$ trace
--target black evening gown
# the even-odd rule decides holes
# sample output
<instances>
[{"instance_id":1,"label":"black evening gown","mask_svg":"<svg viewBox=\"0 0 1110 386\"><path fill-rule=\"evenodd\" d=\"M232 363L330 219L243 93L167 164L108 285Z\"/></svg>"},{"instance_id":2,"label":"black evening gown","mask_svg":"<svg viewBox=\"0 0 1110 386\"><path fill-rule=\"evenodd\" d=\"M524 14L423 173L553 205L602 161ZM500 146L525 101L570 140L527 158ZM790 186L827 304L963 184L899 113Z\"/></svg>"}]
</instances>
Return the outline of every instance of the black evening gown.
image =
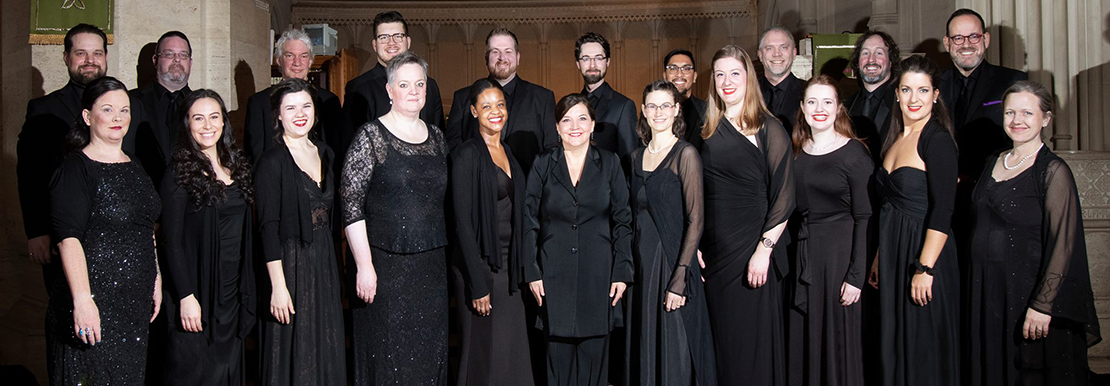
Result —
<instances>
[{"instance_id":1,"label":"black evening gown","mask_svg":"<svg viewBox=\"0 0 1110 386\"><path fill-rule=\"evenodd\" d=\"M799 151L794 164L797 204L793 223L797 229L793 251L797 275L790 312L790 381L795 385L863 385L861 306L859 302L846 307L841 305L841 289L844 282L862 290L865 280L868 224L871 214L871 207L868 184L874 169L870 154L861 141L852 140L828 154L814 155Z\"/></svg>"},{"instance_id":2,"label":"black evening gown","mask_svg":"<svg viewBox=\"0 0 1110 386\"><path fill-rule=\"evenodd\" d=\"M989 158L973 194L975 224L973 228L970 293L971 385L1088 385L1087 347L1101 340L1090 283L1079 201L1071 171L1065 163L1046 148L1040 151L1033 166L1008 180L996 181L991 172L998 156ZM1024 339L1022 329L1029 307L1052 316L1048 336L1038 340Z\"/></svg>"},{"instance_id":3,"label":"black evening gown","mask_svg":"<svg viewBox=\"0 0 1110 386\"><path fill-rule=\"evenodd\" d=\"M880 213L879 238L879 283L881 311L880 345L884 385L960 385L959 354L959 274L954 240L949 228L955 194L957 174L955 144L948 132L934 120L929 122L920 134L917 151L926 166L925 171L911 167L900 167L889 173L881 168L877 177L883 193L883 206ZM928 229L944 232L948 237L933 267L932 300L924 306L919 306L911 299L910 286L915 270L914 261L919 259Z\"/></svg>"},{"instance_id":4,"label":"black evening gown","mask_svg":"<svg viewBox=\"0 0 1110 386\"><path fill-rule=\"evenodd\" d=\"M281 250L280 256L287 289L290 294L296 314L292 316L290 324L281 324L268 312L263 313L260 335L260 346L262 374L260 384L267 385L346 385L346 366L343 315L338 271L330 221L335 192L329 166L321 165L327 176L320 186L301 170L280 178L295 178L307 199L307 210L311 212L311 239L304 243L298 236L280 240ZM261 207L262 196L268 192L256 191L260 201L259 217L265 216ZM266 165L260 162L259 175Z\"/></svg>"},{"instance_id":5,"label":"black evening gown","mask_svg":"<svg viewBox=\"0 0 1110 386\"><path fill-rule=\"evenodd\" d=\"M701 151L704 172L705 212L705 229L700 246L706 266L704 273L706 298L715 346L718 381L720 385L784 385L786 381L785 325L783 309L782 278L788 269L785 252L788 237L780 237L773 251L765 284L759 288L750 288L747 283L747 265L763 233L786 221L794 209L794 195L792 143L786 131L774 117L766 114L763 126L755 135L758 147L725 120L721 120L714 134L704 140Z\"/></svg>"},{"instance_id":6,"label":"black evening gown","mask_svg":"<svg viewBox=\"0 0 1110 386\"><path fill-rule=\"evenodd\" d=\"M630 377L628 385L690 385L713 386L717 384L712 338L699 265L694 261L703 226L702 167L700 157L694 146L684 141L678 141L653 171L643 170L643 146L632 153L633 176L631 183L634 230L635 285L626 292L628 310L627 341L630 346ZM668 292L686 297L686 304L676 311L666 312L664 304Z\"/></svg>"},{"instance_id":7,"label":"black evening gown","mask_svg":"<svg viewBox=\"0 0 1110 386\"><path fill-rule=\"evenodd\" d=\"M341 191L346 226L364 219L374 267L378 279L376 296L372 304L365 304L355 296L351 282L354 385L444 385L447 380L448 309L445 247L447 242L444 206L447 181L447 151L442 132L433 125L428 125L428 138L422 143L408 143L394 136L378 119L359 128L346 156Z\"/></svg>"},{"instance_id":8,"label":"black evening gown","mask_svg":"<svg viewBox=\"0 0 1110 386\"><path fill-rule=\"evenodd\" d=\"M53 177L50 193L54 240L77 238L84 250L90 289L99 313L102 341L93 346L82 343L75 334L73 318L73 301L67 280L55 280L49 289L50 295L47 313L46 334L52 385L100 384L123 385L143 385L145 376L149 322L153 309L154 284L157 273L153 236L154 224L160 214L160 202L149 178L137 162L107 163L97 162L78 151L66 158Z\"/></svg>"}]
</instances>

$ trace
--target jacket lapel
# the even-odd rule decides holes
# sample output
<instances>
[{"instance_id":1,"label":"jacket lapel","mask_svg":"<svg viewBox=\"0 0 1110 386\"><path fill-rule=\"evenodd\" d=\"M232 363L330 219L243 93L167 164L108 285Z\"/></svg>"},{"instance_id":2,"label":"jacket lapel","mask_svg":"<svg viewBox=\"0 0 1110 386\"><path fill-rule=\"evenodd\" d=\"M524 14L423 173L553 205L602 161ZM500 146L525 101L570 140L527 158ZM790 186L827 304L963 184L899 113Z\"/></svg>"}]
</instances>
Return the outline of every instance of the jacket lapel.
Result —
<instances>
[{"instance_id":1,"label":"jacket lapel","mask_svg":"<svg viewBox=\"0 0 1110 386\"><path fill-rule=\"evenodd\" d=\"M576 190L570 175L567 161L561 147L556 149L554 154L556 158L554 175L556 180L572 195L576 197Z\"/></svg>"},{"instance_id":2,"label":"jacket lapel","mask_svg":"<svg viewBox=\"0 0 1110 386\"><path fill-rule=\"evenodd\" d=\"M994 81L995 75L994 66L984 61L982 64L981 72L970 97L970 104L968 107L968 112L965 117L963 124L971 121L976 112L980 111L980 108L983 103L986 96Z\"/></svg>"}]
</instances>

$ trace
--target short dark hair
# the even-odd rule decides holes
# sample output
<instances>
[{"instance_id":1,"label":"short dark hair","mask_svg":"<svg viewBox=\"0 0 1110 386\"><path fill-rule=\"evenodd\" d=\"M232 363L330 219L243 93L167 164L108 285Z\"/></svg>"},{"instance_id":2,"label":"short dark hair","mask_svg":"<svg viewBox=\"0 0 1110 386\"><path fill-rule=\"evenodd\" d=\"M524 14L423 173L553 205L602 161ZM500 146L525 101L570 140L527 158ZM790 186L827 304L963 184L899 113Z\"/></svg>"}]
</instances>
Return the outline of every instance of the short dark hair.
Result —
<instances>
[{"instance_id":1,"label":"short dark hair","mask_svg":"<svg viewBox=\"0 0 1110 386\"><path fill-rule=\"evenodd\" d=\"M279 138L285 133L278 118L281 114L281 106L283 98L290 94L301 92L307 92L314 106L318 106L318 95L316 89L312 84L305 80L299 79L284 79L272 87L270 94L270 105L274 121L269 123L274 127L277 134L273 139L274 143L279 142ZM314 118L313 126L310 130L311 138L315 138L316 128L321 120L318 114ZM319 109L314 110L319 113Z\"/></svg>"},{"instance_id":2,"label":"short dark hair","mask_svg":"<svg viewBox=\"0 0 1110 386\"><path fill-rule=\"evenodd\" d=\"M504 89L498 82L490 80L489 78L480 78L469 87L469 93L468 95L471 107L476 106L478 96L489 89L498 89L504 96Z\"/></svg>"},{"instance_id":3,"label":"short dark hair","mask_svg":"<svg viewBox=\"0 0 1110 386\"><path fill-rule=\"evenodd\" d=\"M675 49L670 52L664 57L663 62L663 67L667 66L670 60L674 56L679 55L683 55L688 57L691 61L691 65L696 69L696 60L691 52L685 49Z\"/></svg>"},{"instance_id":4,"label":"short dark hair","mask_svg":"<svg viewBox=\"0 0 1110 386\"><path fill-rule=\"evenodd\" d=\"M656 80L645 87L642 99L646 106L646 98L651 92L660 91L665 92L671 95L676 109L680 109L680 102L683 96L671 82L664 80ZM637 132L644 146L650 142L652 135L652 129L645 114L641 114L636 127ZM685 136L686 128L685 121L680 114L674 120L671 129L672 133L677 137L682 138Z\"/></svg>"},{"instance_id":5,"label":"short dark hair","mask_svg":"<svg viewBox=\"0 0 1110 386\"><path fill-rule=\"evenodd\" d=\"M576 60L581 54L581 46L587 43L597 43L602 46L605 56L608 58L611 52L609 42L600 34L593 32L587 32L587 33L578 38L575 43L574 56Z\"/></svg>"},{"instance_id":6,"label":"short dark hair","mask_svg":"<svg viewBox=\"0 0 1110 386\"><path fill-rule=\"evenodd\" d=\"M122 82L115 78L110 76L104 76L88 82L81 97L81 108L84 110L93 110L95 101L106 93L113 91L120 91L127 92L127 88ZM85 123L83 119L78 118L75 127L67 132L65 140L64 153L67 154L80 150L89 144L91 140L90 127ZM132 110L138 106L131 106Z\"/></svg>"},{"instance_id":7,"label":"short dark hair","mask_svg":"<svg viewBox=\"0 0 1110 386\"><path fill-rule=\"evenodd\" d=\"M79 23L70 29L66 34L64 40L64 52L69 53L74 43L73 40L77 34L86 33L94 34L98 36L102 39L104 53L107 53L107 35L98 27L84 23Z\"/></svg>"},{"instance_id":8,"label":"short dark hair","mask_svg":"<svg viewBox=\"0 0 1110 386\"><path fill-rule=\"evenodd\" d=\"M856 40L855 47L849 57L849 64L858 78L861 71L859 64L860 52L865 41L874 36L880 36L887 48L887 54L890 60L890 67L892 71L892 78L897 76L893 70L898 68L898 65L901 59L900 52L896 42L890 35L882 31L868 30Z\"/></svg>"},{"instance_id":9,"label":"short dark hair","mask_svg":"<svg viewBox=\"0 0 1110 386\"><path fill-rule=\"evenodd\" d=\"M512 38L514 43L514 48L519 54L519 42L517 36L512 31L507 28L503 27L497 27L492 30L488 34L485 41L487 57L490 50L490 43L491 39L495 36L508 36Z\"/></svg>"},{"instance_id":10,"label":"short dark hair","mask_svg":"<svg viewBox=\"0 0 1110 386\"><path fill-rule=\"evenodd\" d=\"M192 53L191 42L185 34L179 31L174 30L164 33L158 40L156 46L156 53L161 53L161 43L166 39L170 37L176 37L181 39L185 41L187 45L190 56Z\"/></svg>"},{"instance_id":11,"label":"short dark hair","mask_svg":"<svg viewBox=\"0 0 1110 386\"><path fill-rule=\"evenodd\" d=\"M987 32L984 19L980 14L973 10L965 8L961 8L952 13L947 22L946 27L945 36L948 36L949 32L949 28L951 23L956 17L968 15L972 15L976 17L980 23L981 27L981 32L985 33Z\"/></svg>"},{"instance_id":12,"label":"short dark hair","mask_svg":"<svg viewBox=\"0 0 1110 386\"><path fill-rule=\"evenodd\" d=\"M408 34L408 24L400 13L396 11L388 11L377 14L372 21L373 34L374 32L375 36L378 32L378 28L381 24L394 23L401 23L403 28L404 33Z\"/></svg>"},{"instance_id":13,"label":"short dark hair","mask_svg":"<svg viewBox=\"0 0 1110 386\"><path fill-rule=\"evenodd\" d=\"M588 115L592 120L596 120L595 111L593 107L590 104L586 95L579 93L571 93L561 98L556 105L557 116L556 114L556 123L572 108L580 104L584 104L588 111Z\"/></svg>"}]
</instances>

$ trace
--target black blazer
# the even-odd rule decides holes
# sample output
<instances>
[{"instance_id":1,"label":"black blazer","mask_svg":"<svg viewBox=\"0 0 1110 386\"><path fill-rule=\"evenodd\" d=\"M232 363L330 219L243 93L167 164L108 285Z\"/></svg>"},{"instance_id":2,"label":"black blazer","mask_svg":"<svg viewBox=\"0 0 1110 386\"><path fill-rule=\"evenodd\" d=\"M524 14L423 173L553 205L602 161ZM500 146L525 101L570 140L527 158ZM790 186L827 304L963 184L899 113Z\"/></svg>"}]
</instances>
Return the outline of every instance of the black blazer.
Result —
<instances>
[{"instance_id":1,"label":"black blazer","mask_svg":"<svg viewBox=\"0 0 1110 386\"><path fill-rule=\"evenodd\" d=\"M371 122L390 111L391 107L391 101L385 87L388 82L386 68L377 62L372 69L348 81L345 87L345 101L343 105L343 112L349 128L349 135L342 144L348 146L356 130L367 122ZM440 90L435 79L428 77L426 100L425 104L420 114L420 118L427 124L440 128L446 127ZM346 147L341 151L337 151L337 155L345 154Z\"/></svg>"},{"instance_id":2,"label":"black blazer","mask_svg":"<svg viewBox=\"0 0 1110 386\"><path fill-rule=\"evenodd\" d=\"M900 113L900 109L895 106L895 91L897 80L894 76L878 89L874 92L880 92L880 102L874 116L858 115L851 115L854 133L866 143L876 165L882 165L881 151L890 125L892 108ZM849 98L846 108L850 112L854 111L857 105L863 106L865 90L861 90Z\"/></svg>"},{"instance_id":3,"label":"black blazer","mask_svg":"<svg viewBox=\"0 0 1110 386\"><path fill-rule=\"evenodd\" d=\"M550 336L581 337L607 335L614 326L623 325L622 306L610 307L609 290L612 282L632 283L633 279L633 263L631 255L631 213L628 204L629 192L618 156L590 145L577 188L572 182L562 147L551 149L537 157L528 180L524 217L523 256L526 282L544 280L546 295L538 322Z\"/></svg>"},{"instance_id":4,"label":"black blazer","mask_svg":"<svg viewBox=\"0 0 1110 386\"><path fill-rule=\"evenodd\" d=\"M559 142L556 125L554 94L549 90L521 79L518 75L504 86L509 114L507 124L502 132L503 141L511 148L526 173L530 173L532 163L535 157L544 150L556 147ZM450 150L469 139L479 137L477 120L470 114L469 85L455 92L445 136Z\"/></svg>"},{"instance_id":5,"label":"black blazer","mask_svg":"<svg viewBox=\"0 0 1110 386\"><path fill-rule=\"evenodd\" d=\"M63 149L66 135L77 123L81 116L80 100L84 87L71 82L64 87L40 98L33 99L28 102L26 118L18 137L16 174L25 232L28 239L51 234L50 180L63 159Z\"/></svg>"},{"instance_id":6,"label":"black blazer","mask_svg":"<svg viewBox=\"0 0 1110 386\"><path fill-rule=\"evenodd\" d=\"M278 144L275 138L279 136L281 130L277 125L277 117L273 115L272 107L270 101L271 86L249 97L244 130L244 149L253 163L257 164L263 153L268 149ZM337 144L343 136L340 101L335 94L323 88L316 88L317 96L315 107L317 125L311 130L316 136L330 147Z\"/></svg>"},{"instance_id":7,"label":"black blazer","mask_svg":"<svg viewBox=\"0 0 1110 386\"><path fill-rule=\"evenodd\" d=\"M184 128L179 124L171 128L167 123L167 119L164 115L168 114L170 109L160 113L159 109L160 95L165 89L156 83L152 83L140 88L133 89L128 92L132 101L132 128L125 137L125 142L134 147L134 153L139 159L155 186L161 186L161 181L165 170L172 158L172 150L175 145L179 135L178 131ZM187 85L181 91L183 95L187 95L192 91Z\"/></svg>"},{"instance_id":8,"label":"black blazer","mask_svg":"<svg viewBox=\"0 0 1110 386\"><path fill-rule=\"evenodd\" d=\"M301 170L285 145L270 147L263 152L254 171L254 188L264 263L281 260L284 255L282 247L287 239L295 239L304 243L312 242L314 228L312 218L313 207L309 204L309 196L302 185L304 179ZM334 191L336 185L332 168L334 156L331 150L321 140L313 141L317 149L321 164L324 191ZM337 211L333 206L329 216L333 232L338 225Z\"/></svg>"},{"instance_id":9,"label":"black blazer","mask_svg":"<svg viewBox=\"0 0 1110 386\"><path fill-rule=\"evenodd\" d=\"M509 161L513 188L511 197L513 204L511 224L512 235L508 261L502 261L498 224L497 200L499 168L493 161L483 138L475 138L464 142L451 153L451 187L454 212L456 244L455 253L456 262L464 276L469 299L477 299L491 293L484 278L490 269L507 269L511 291L515 292L523 282L523 269L521 263L521 246L526 183L525 174L509 148L501 142Z\"/></svg>"},{"instance_id":10,"label":"black blazer","mask_svg":"<svg viewBox=\"0 0 1110 386\"><path fill-rule=\"evenodd\" d=\"M641 143L636 131L637 123L637 110L634 103L628 98L612 89L608 82L604 82L592 93L599 98L595 110L595 125L593 135L593 144L599 148L615 153L625 162L631 154ZM583 94L590 95L587 91L583 89ZM626 167L626 173L630 170Z\"/></svg>"},{"instance_id":11,"label":"black blazer","mask_svg":"<svg viewBox=\"0 0 1110 386\"><path fill-rule=\"evenodd\" d=\"M957 85L959 75L955 66L941 73L939 83L941 97L953 120L958 148L960 185L972 186L981 171L987 157L1010 147L1012 142L1006 135L1002 127L1003 117L1002 96L1006 89L1018 81L1028 79L1028 75L1021 71L993 65L984 61L975 71L979 73L970 97L970 107L963 122L954 122L955 116L954 108L958 98Z\"/></svg>"},{"instance_id":12,"label":"black blazer","mask_svg":"<svg viewBox=\"0 0 1110 386\"><path fill-rule=\"evenodd\" d=\"M804 95L806 82L789 73L779 85L784 91L780 99L775 101L773 106L770 101L773 86L763 77L759 77L759 82L763 99L768 108L786 129L788 133L792 133L800 106L800 103Z\"/></svg>"},{"instance_id":13,"label":"black blazer","mask_svg":"<svg viewBox=\"0 0 1110 386\"><path fill-rule=\"evenodd\" d=\"M701 134L704 118L707 108L707 101L692 96L680 102L683 117L686 128L684 139L695 147L695 149L700 149L702 141Z\"/></svg>"}]
</instances>

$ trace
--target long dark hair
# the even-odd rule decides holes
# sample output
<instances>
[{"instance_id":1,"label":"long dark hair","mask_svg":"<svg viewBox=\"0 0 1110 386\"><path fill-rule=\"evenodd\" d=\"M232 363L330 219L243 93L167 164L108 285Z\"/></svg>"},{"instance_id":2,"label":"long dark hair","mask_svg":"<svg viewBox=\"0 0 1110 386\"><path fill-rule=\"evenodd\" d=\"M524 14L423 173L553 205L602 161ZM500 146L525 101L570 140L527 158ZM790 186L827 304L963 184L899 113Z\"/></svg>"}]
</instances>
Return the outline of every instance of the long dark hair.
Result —
<instances>
[{"instance_id":1,"label":"long dark hair","mask_svg":"<svg viewBox=\"0 0 1110 386\"><path fill-rule=\"evenodd\" d=\"M90 82L86 85L85 90L81 97L81 108L84 110L92 111L96 100L105 94L111 91L122 91L126 93L127 89L125 85L114 77L104 76ZM91 140L90 127L84 122L83 117L79 115L75 124L74 128L68 131L65 138L64 154L68 155L73 152L81 150L89 144Z\"/></svg>"},{"instance_id":2,"label":"long dark hair","mask_svg":"<svg viewBox=\"0 0 1110 386\"><path fill-rule=\"evenodd\" d=\"M283 127L279 118L281 114L281 104L284 97L290 94L300 92L307 92L312 100L314 108L313 126L309 132L309 139L313 140L317 139L318 133L317 133L320 120L319 111L318 95L314 86L305 80L299 79L284 79L272 88L270 95L270 103L272 114L274 118L272 124L276 132L275 137L271 139L276 143L283 143L281 139L284 133Z\"/></svg>"},{"instance_id":3,"label":"long dark hair","mask_svg":"<svg viewBox=\"0 0 1110 386\"><path fill-rule=\"evenodd\" d=\"M671 82L664 80L656 80L646 86L643 92L642 100L646 105L646 98L651 92L660 91L665 92L672 96L675 106L676 111L680 109L679 102L682 100L683 96ZM643 144L646 145L650 142L652 135L652 129L646 116L640 114L636 129L639 136ZM680 115L675 117L674 121L671 128L672 132L676 137L683 138L686 131L685 120Z\"/></svg>"},{"instance_id":4,"label":"long dark hair","mask_svg":"<svg viewBox=\"0 0 1110 386\"><path fill-rule=\"evenodd\" d=\"M226 201L226 186L218 180L209 160L194 140L189 124L189 111L196 102L206 98L215 100L219 106L224 125L221 135L215 146L219 164L230 170L232 179L238 183L248 204L253 204L253 188L250 164L237 146L225 104L219 94L209 89L198 89L187 95L181 102L178 109L181 113L182 129L178 131L177 144L173 153L172 162L177 184L184 188L193 204L198 207L217 205Z\"/></svg>"},{"instance_id":5,"label":"long dark hair","mask_svg":"<svg viewBox=\"0 0 1110 386\"><path fill-rule=\"evenodd\" d=\"M928 76L932 87L936 90L938 85L938 67L935 62L921 55L914 55L898 63L898 82L894 84L897 91L901 86L901 79L907 75L913 73L924 74ZM901 137L904 130L904 118L899 105L899 111L892 115L887 136L881 152L884 157L897 138ZM941 125L948 133L953 140L956 138L950 116L944 102L938 97L931 113L931 120Z\"/></svg>"},{"instance_id":6,"label":"long dark hair","mask_svg":"<svg viewBox=\"0 0 1110 386\"><path fill-rule=\"evenodd\" d=\"M837 105L836 111L837 117L834 122L833 129L838 133L843 136L853 140L860 140L856 136L852 127L852 123L848 112L839 97L839 93L835 81L828 75L820 74L812 78L807 84L804 90L807 91L812 87L819 85L830 86L834 91L834 99ZM806 115L804 105L805 99L803 91L802 105L797 114L795 127L792 135L794 155L798 155L806 141L812 140L812 129L805 117ZM865 147L867 144L860 141Z\"/></svg>"}]
</instances>

